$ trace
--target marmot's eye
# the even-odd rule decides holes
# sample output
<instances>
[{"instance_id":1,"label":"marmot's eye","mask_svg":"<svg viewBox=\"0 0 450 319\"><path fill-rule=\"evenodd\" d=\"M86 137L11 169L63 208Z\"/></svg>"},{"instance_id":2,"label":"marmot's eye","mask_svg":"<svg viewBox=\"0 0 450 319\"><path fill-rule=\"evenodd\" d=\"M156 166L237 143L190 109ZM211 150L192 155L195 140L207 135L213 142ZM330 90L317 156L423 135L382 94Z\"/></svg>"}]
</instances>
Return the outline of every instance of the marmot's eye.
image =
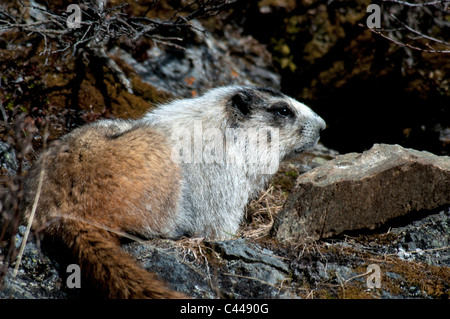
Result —
<instances>
[{"instance_id":1,"label":"marmot's eye","mask_svg":"<svg viewBox=\"0 0 450 319\"><path fill-rule=\"evenodd\" d=\"M274 114L280 117L294 117L294 115L292 111L289 106L285 103L284 102L280 102L271 106L270 111Z\"/></svg>"},{"instance_id":2,"label":"marmot's eye","mask_svg":"<svg viewBox=\"0 0 450 319\"><path fill-rule=\"evenodd\" d=\"M281 109L276 109L275 112L278 116L279 115L285 117L291 116L292 114L291 110L287 108L279 108Z\"/></svg>"}]
</instances>

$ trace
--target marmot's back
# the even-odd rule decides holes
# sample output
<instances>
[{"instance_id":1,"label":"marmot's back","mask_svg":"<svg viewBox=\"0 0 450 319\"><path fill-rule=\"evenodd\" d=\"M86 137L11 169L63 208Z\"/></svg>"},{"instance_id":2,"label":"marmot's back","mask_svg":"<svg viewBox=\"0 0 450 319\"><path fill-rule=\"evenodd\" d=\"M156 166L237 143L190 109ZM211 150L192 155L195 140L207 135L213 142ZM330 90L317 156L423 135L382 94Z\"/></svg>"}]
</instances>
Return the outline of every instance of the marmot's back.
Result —
<instances>
[{"instance_id":1,"label":"marmot's back","mask_svg":"<svg viewBox=\"0 0 450 319\"><path fill-rule=\"evenodd\" d=\"M109 128L90 125L76 130L58 141L37 160L30 171L27 179L28 201L32 203L36 191L39 174L45 160L44 179L37 214L37 223L43 223L38 219L55 217L84 219L89 222L101 224L121 231L138 233L146 237L165 236L171 231L171 223L177 211L181 184L179 167L171 161L171 150L163 136L150 127L138 126L124 133L116 134Z\"/></svg>"}]
</instances>

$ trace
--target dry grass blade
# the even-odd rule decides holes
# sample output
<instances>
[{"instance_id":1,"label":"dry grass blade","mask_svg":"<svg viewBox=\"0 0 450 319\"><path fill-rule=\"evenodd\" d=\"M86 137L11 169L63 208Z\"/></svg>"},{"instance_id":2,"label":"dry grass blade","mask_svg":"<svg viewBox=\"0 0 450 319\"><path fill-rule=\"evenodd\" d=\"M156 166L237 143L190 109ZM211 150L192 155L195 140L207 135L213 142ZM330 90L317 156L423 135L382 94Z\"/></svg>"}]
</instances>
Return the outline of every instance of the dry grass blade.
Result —
<instances>
[{"instance_id":1,"label":"dry grass blade","mask_svg":"<svg viewBox=\"0 0 450 319\"><path fill-rule=\"evenodd\" d=\"M23 254L25 247L31 228L34 218L42 187L43 180L44 176L44 170L43 168L40 172L37 191L34 200L31 213L29 217L27 228L25 233L23 237L16 263L13 273L13 277L16 277L18 270L20 266ZM44 168L45 166L45 156L43 160Z\"/></svg>"},{"instance_id":2,"label":"dry grass blade","mask_svg":"<svg viewBox=\"0 0 450 319\"><path fill-rule=\"evenodd\" d=\"M250 202L246 211L246 216L249 223L243 228L241 236L248 238L257 239L267 236L274 223L274 218L282 208L286 199L287 194L278 187L272 184L266 191L264 191L260 197Z\"/></svg>"}]
</instances>

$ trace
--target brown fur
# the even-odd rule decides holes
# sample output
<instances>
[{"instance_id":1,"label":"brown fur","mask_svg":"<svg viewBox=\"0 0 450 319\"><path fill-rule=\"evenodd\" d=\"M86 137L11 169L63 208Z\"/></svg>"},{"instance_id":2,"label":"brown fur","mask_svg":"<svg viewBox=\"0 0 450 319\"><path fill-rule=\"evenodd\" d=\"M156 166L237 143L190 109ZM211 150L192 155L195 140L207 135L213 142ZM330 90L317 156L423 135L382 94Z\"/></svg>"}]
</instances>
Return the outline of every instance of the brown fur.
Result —
<instances>
[{"instance_id":1,"label":"brown fur","mask_svg":"<svg viewBox=\"0 0 450 319\"><path fill-rule=\"evenodd\" d=\"M118 233L129 233L144 237L163 237L170 230L177 211L181 187L180 169L171 159L171 150L163 136L149 127L139 126L119 135L113 129L99 126L85 126L63 137L41 155L29 172L26 183L26 196L28 203L24 214L28 218L37 191L40 172L44 170L43 183L34 221L34 228L60 240L72 251L84 275L92 282L102 295L108 298L181 298L185 296L170 289L154 275L141 268L128 254L121 250Z\"/></svg>"}]
</instances>

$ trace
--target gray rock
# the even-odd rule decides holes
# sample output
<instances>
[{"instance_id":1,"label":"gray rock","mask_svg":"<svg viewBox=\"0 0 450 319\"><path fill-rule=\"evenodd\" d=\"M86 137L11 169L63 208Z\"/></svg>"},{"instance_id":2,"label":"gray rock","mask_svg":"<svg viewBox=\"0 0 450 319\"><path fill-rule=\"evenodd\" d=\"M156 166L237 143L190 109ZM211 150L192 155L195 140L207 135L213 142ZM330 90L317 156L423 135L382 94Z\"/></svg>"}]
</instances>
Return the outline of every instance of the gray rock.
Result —
<instances>
[{"instance_id":1,"label":"gray rock","mask_svg":"<svg viewBox=\"0 0 450 319\"><path fill-rule=\"evenodd\" d=\"M198 21L191 21L195 28L190 35L191 39L187 42L184 49L175 50L171 48L154 46L147 52L149 58L143 62L139 62L128 53L121 49L115 49L117 54L139 74L142 80L162 90L169 92L176 97L190 97L194 94L200 94L213 87L232 84L269 86L278 89L282 86L280 76L274 71L271 56L265 47L250 36L242 36L241 31L230 25L225 28L222 39L219 39L205 29L204 32L198 31L204 29Z\"/></svg>"},{"instance_id":2,"label":"gray rock","mask_svg":"<svg viewBox=\"0 0 450 319\"><path fill-rule=\"evenodd\" d=\"M273 229L277 240L298 241L332 237L345 231L376 228L388 221L415 211L435 209L450 204L450 158L446 156L437 156L430 153L403 148L397 145L375 144L370 150L361 154L353 153L342 155L300 176L282 211L278 216Z\"/></svg>"},{"instance_id":3,"label":"gray rock","mask_svg":"<svg viewBox=\"0 0 450 319\"><path fill-rule=\"evenodd\" d=\"M397 227L391 228L390 233L397 237L388 247L380 247L380 254L393 254L398 257L405 260L419 261L430 265L450 267L450 207L443 210L438 213L434 213L412 221L405 225Z\"/></svg>"},{"instance_id":4,"label":"gray rock","mask_svg":"<svg viewBox=\"0 0 450 319\"><path fill-rule=\"evenodd\" d=\"M244 239L208 243L209 246L220 254L221 259L225 262L218 278L221 289L221 295L236 298L286 298L287 295L279 289L281 283L289 274L289 268L282 258L278 257L270 250L264 249L259 246Z\"/></svg>"},{"instance_id":5,"label":"gray rock","mask_svg":"<svg viewBox=\"0 0 450 319\"><path fill-rule=\"evenodd\" d=\"M280 297L280 292L277 285L289 274L289 268L280 258L275 256L272 251L260 247L245 240L239 239L230 241L216 242L206 242L202 249L209 250L210 259L193 252L194 248L184 248L171 241L163 240L152 240L145 244L133 243L124 248L139 260L147 270L156 273L173 288L196 298L216 298L220 297L245 298ZM202 255L207 255L206 250Z\"/></svg>"},{"instance_id":6,"label":"gray rock","mask_svg":"<svg viewBox=\"0 0 450 319\"><path fill-rule=\"evenodd\" d=\"M2 171L6 172L6 174L11 175L17 174L16 173L18 168L18 164L15 152L11 145L4 143L0 141L0 167Z\"/></svg>"},{"instance_id":7,"label":"gray rock","mask_svg":"<svg viewBox=\"0 0 450 319\"><path fill-rule=\"evenodd\" d=\"M248 243L248 245L244 239L236 239L238 240L216 242L208 244L212 247L222 255L222 257L228 260L239 259L245 262L250 263L261 263L278 269L287 273L289 270L285 263L278 257L274 256L273 252L267 249L260 250L262 249L253 244Z\"/></svg>"},{"instance_id":8,"label":"gray rock","mask_svg":"<svg viewBox=\"0 0 450 319\"><path fill-rule=\"evenodd\" d=\"M131 254L149 271L157 274L175 290L183 292L195 298L217 298L216 292L211 285L211 275L208 271L209 269L202 264L203 260L199 260L192 256L192 252L184 251L172 241L162 240L153 240L145 244L133 243L125 246L124 249Z\"/></svg>"},{"instance_id":9,"label":"gray rock","mask_svg":"<svg viewBox=\"0 0 450 319\"><path fill-rule=\"evenodd\" d=\"M42 251L35 241L29 241L25 247L21 263L16 276L13 276L13 268L16 263L12 264L0 288L0 299L72 299L79 297L79 291L76 289L69 289L66 285L65 274L56 260L52 257ZM18 233L16 244L20 245L22 238ZM0 254L3 252L0 249Z\"/></svg>"}]
</instances>

